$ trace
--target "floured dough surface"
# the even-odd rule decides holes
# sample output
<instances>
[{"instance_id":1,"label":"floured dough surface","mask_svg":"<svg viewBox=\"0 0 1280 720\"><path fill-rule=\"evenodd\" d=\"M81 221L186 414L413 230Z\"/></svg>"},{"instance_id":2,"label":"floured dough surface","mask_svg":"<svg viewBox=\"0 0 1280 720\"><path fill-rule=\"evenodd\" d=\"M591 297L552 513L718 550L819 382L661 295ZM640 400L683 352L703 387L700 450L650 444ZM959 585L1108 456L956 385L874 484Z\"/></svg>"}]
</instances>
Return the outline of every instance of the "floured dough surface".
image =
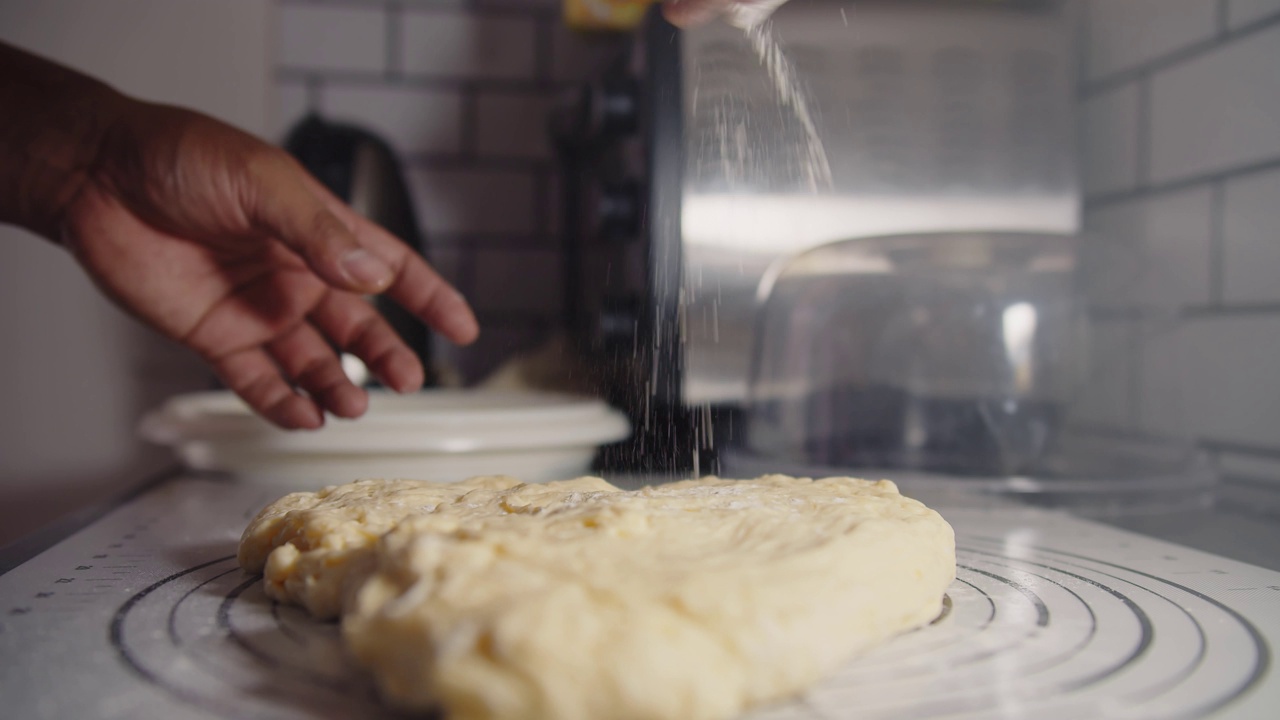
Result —
<instances>
[{"instance_id":1,"label":"floured dough surface","mask_svg":"<svg viewBox=\"0 0 1280 720\"><path fill-rule=\"evenodd\" d=\"M747 707L795 694L837 668L842 661L890 636L932 621L955 574L954 532L937 513L899 494L893 483L840 478L816 480L771 476L747 481L701 479L625 492L596 477L528 486L508 477L485 477L452 484L405 481L362 481L314 493L293 493L264 509L246 529L238 555L245 570L264 573L269 596L302 605L320 618L341 617L344 642L391 703L410 708L443 707L451 720L495 718L699 720L730 717Z\"/></svg>"}]
</instances>

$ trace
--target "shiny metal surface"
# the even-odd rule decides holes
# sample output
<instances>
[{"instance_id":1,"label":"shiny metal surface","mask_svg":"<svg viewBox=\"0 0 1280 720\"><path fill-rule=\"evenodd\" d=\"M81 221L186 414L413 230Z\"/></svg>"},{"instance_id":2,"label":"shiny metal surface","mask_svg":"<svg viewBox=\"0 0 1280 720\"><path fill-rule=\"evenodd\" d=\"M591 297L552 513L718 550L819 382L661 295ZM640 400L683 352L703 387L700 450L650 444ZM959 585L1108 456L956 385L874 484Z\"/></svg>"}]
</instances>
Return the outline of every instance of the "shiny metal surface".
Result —
<instances>
[{"instance_id":1,"label":"shiny metal surface","mask_svg":"<svg viewBox=\"0 0 1280 720\"><path fill-rule=\"evenodd\" d=\"M1071 234L1078 230L1079 195L1074 171L1068 8L1056 3L899 3L793 0L773 14L773 31L800 78L831 167L831 186L814 188L806 168L805 138L793 108L784 104L744 33L720 22L684 34L682 46L684 145L681 208L681 398L685 404L742 404L748 397L748 374L758 320L775 278L797 257L814 248L845 240L888 234L963 231L1012 231Z\"/></svg>"}]
</instances>

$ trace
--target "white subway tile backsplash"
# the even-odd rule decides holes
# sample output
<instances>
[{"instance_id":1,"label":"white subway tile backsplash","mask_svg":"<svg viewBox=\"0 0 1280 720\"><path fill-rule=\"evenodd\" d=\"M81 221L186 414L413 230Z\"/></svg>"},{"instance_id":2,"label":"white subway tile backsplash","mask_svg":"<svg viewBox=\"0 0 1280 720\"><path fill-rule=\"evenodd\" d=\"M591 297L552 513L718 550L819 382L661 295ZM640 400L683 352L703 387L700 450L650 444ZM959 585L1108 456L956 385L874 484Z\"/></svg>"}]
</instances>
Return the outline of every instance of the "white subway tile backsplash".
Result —
<instances>
[{"instance_id":1,"label":"white subway tile backsplash","mask_svg":"<svg viewBox=\"0 0 1280 720\"><path fill-rule=\"evenodd\" d=\"M358 124L382 136L400 153L422 153L455 154L461 149L462 100L459 94L453 91L406 87L330 84L322 89L320 107L328 119Z\"/></svg>"},{"instance_id":2,"label":"white subway tile backsplash","mask_svg":"<svg viewBox=\"0 0 1280 720\"><path fill-rule=\"evenodd\" d=\"M1227 183L1225 187L1222 235L1223 241L1224 301L1228 303L1280 303L1280 170L1247 175Z\"/></svg>"},{"instance_id":3,"label":"white subway tile backsplash","mask_svg":"<svg viewBox=\"0 0 1280 720\"><path fill-rule=\"evenodd\" d=\"M280 67L286 70L278 84L276 128L281 134L311 108L332 120L362 126L384 137L401 156L436 269L476 303L483 326L480 340L468 349L437 342L435 353L469 382L476 382L513 354L533 348L561 323L563 281L560 252L545 240L559 225L558 189L537 186L551 181L551 150L546 133L546 116L563 84L580 82L599 72L627 43L625 36L572 34L559 20L560 0L276 0L280 10Z\"/></svg>"},{"instance_id":4,"label":"white subway tile backsplash","mask_svg":"<svg viewBox=\"0 0 1280 720\"><path fill-rule=\"evenodd\" d=\"M387 54L387 25L385 12L381 7L309 5L288 4L280 7L280 35L278 61L281 66L293 69L380 72L384 70Z\"/></svg>"},{"instance_id":5,"label":"white subway tile backsplash","mask_svg":"<svg viewBox=\"0 0 1280 720\"><path fill-rule=\"evenodd\" d=\"M1263 457L1239 453L1219 452L1217 458L1217 466L1222 476L1229 476L1273 480L1280 488L1280 458L1272 457Z\"/></svg>"},{"instance_id":6,"label":"white subway tile backsplash","mask_svg":"<svg viewBox=\"0 0 1280 720\"><path fill-rule=\"evenodd\" d=\"M1196 352L1194 334L1181 322L1167 319L1163 322L1151 322L1138 331L1138 398L1137 425L1146 433L1191 440L1197 438L1200 427L1195 423L1197 404L1201 400L1197 386L1211 380L1201 374L1210 361L1202 355L1193 359L1192 353Z\"/></svg>"},{"instance_id":7,"label":"white subway tile backsplash","mask_svg":"<svg viewBox=\"0 0 1280 720\"><path fill-rule=\"evenodd\" d=\"M1091 211L1086 217L1086 239L1083 251L1081 281L1087 298L1093 306L1104 308L1145 308L1171 310L1190 305L1209 303L1211 288L1212 191L1205 186L1118 203Z\"/></svg>"},{"instance_id":8,"label":"white subway tile backsplash","mask_svg":"<svg viewBox=\"0 0 1280 720\"><path fill-rule=\"evenodd\" d=\"M1274 488L1256 484L1227 480L1216 489L1216 506L1233 513L1238 519L1241 515L1250 516L1254 522L1270 525L1280 522L1280 493ZM1242 541L1239 525L1234 523L1231 532L1231 542L1238 543ZM1268 550L1262 550L1263 555L1255 563L1264 565L1272 558ZM1206 550L1212 550L1209 546L1197 545ZM1267 546L1258 543L1259 550ZM1238 557L1243 560L1247 558Z\"/></svg>"},{"instance_id":9,"label":"white subway tile backsplash","mask_svg":"<svg viewBox=\"0 0 1280 720\"><path fill-rule=\"evenodd\" d=\"M1079 397L1081 419L1107 424L1132 425L1144 432L1280 450L1280 312L1266 312L1280 302L1280 171L1257 168L1280 159L1280 21L1280 0L1093 0L1089 5L1083 45L1086 93L1082 103L1082 181L1087 195L1095 199L1089 206L1080 284L1092 306L1110 310L1095 335L1092 382ZM1218 451L1220 469L1227 475L1280 479L1280 459ZM1126 347L1131 348L1131 383L1123 371L1105 372L1126 362ZM1119 398L1133 397L1135 408Z\"/></svg>"},{"instance_id":10,"label":"white subway tile backsplash","mask_svg":"<svg viewBox=\"0 0 1280 720\"><path fill-rule=\"evenodd\" d=\"M1129 84L1088 98L1081 105L1083 128L1082 182L1085 194L1089 196L1131 189L1138 180L1139 106L1139 87L1135 84Z\"/></svg>"},{"instance_id":11,"label":"white subway tile backsplash","mask_svg":"<svg viewBox=\"0 0 1280 720\"><path fill-rule=\"evenodd\" d=\"M1155 74L1151 86L1151 128L1150 169L1152 181L1162 182L1280 157L1280 48L1280 25L1266 31L1248 35L1205 54Z\"/></svg>"},{"instance_id":12,"label":"white subway tile backsplash","mask_svg":"<svg viewBox=\"0 0 1280 720\"><path fill-rule=\"evenodd\" d=\"M553 104L553 99L542 93L526 92L494 92L481 94L477 100L477 134L478 152L485 156L542 159L551 156L548 128L548 114Z\"/></svg>"},{"instance_id":13,"label":"white subway tile backsplash","mask_svg":"<svg viewBox=\"0 0 1280 720\"><path fill-rule=\"evenodd\" d=\"M430 11L406 10L401 23L401 38L404 70L407 74L466 79L476 78L505 79L532 78L536 72L535 53L537 26L534 18L520 15L472 15L464 12L444 10Z\"/></svg>"},{"instance_id":14,"label":"white subway tile backsplash","mask_svg":"<svg viewBox=\"0 0 1280 720\"><path fill-rule=\"evenodd\" d=\"M1088 79L1095 79L1128 69L1213 37L1216 30L1216 3L1208 0L1094 0L1088 5L1086 37L1086 63Z\"/></svg>"},{"instance_id":15,"label":"white subway tile backsplash","mask_svg":"<svg viewBox=\"0 0 1280 720\"><path fill-rule=\"evenodd\" d=\"M1251 516L1251 520L1270 530L1270 525L1280 521L1280 493L1274 489L1255 485L1228 481L1221 484L1216 491L1216 506L1237 514L1236 518L1246 515ZM1267 547L1259 543L1254 546L1259 548L1263 554L1252 562L1265 566L1271 559L1269 551L1260 549ZM1235 543L1243 542L1238 522L1233 524L1230 542ZM1200 548L1213 552L1213 547L1201 544ZM1237 556L1238 559L1247 560L1247 558Z\"/></svg>"},{"instance_id":16,"label":"white subway tile backsplash","mask_svg":"<svg viewBox=\"0 0 1280 720\"><path fill-rule=\"evenodd\" d=\"M502 234L527 236L535 231L535 203L534 175L525 172L472 169L410 169L407 174L419 213L430 243L433 235Z\"/></svg>"},{"instance_id":17,"label":"white subway tile backsplash","mask_svg":"<svg viewBox=\"0 0 1280 720\"><path fill-rule=\"evenodd\" d=\"M310 93L306 84L301 82L282 82L277 85L276 104L271 122L272 134L271 140L277 142L282 141L287 133L310 109Z\"/></svg>"},{"instance_id":18,"label":"white subway tile backsplash","mask_svg":"<svg viewBox=\"0 0 1280 720\"><path fill-rule=\"evenodd\" d=\"M533 314L554 318L563 305L563 261L560 253L553 251L531 251L505 250L501 251L482 251L477 254L477 266L474 298L480 313L502 313Z\"/></svg>"},{"instance_id":19,"label":"white subway tile backsplash","mask_svg":"<svg viewBox=\"0 0 1280 720\"><path fill-rule=\"evenodd\" d=\"M1228 0L1228 22L1230 27L1234 29L1246 26L1276 15L1280 15L1280 0Z\"/></svg>"},{"instance_id":20,"label":"white subway tile backsplash","mask_svg":"<svg viewBox=\"0 0 1280 720\"><path fill-rule=\"evenodd\" d=\"M1280 317L1263 315L1225 315L1196 318L1166 329L1151 332L1143 341L1140 417L1144 427L1160 432L1280 449L1280 393L1277 389L1277 370L1280 366Z\"/></svg>"},{"instance_id":21,"label":"white subway tile backsplash","mask_svg":"<svg viewBox=\"0 0 1280 720\"><path fill-rule=\"evenodd\" d=\"M1134 325L1128 319L1092 322L1088 336L1088 352L1087 365L1077 389L1070 398L1074 421L1120 428L1133 428L1136 418L1134 398L1135 337Z\"/></svg>"}]
</instances>

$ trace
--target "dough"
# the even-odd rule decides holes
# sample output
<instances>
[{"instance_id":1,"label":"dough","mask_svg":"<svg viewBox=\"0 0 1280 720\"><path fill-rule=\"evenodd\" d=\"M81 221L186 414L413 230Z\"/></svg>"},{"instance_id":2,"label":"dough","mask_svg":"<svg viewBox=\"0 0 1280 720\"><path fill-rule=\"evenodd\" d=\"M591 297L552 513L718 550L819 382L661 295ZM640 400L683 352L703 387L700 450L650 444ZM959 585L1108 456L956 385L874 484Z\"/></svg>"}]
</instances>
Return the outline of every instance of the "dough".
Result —
<instances>
[{"instance_id":1,"label":"dough","mask_svg":"<svg viewBox=\"0 0 1280 720\"><path fill-rule=\"evenodd\" d=\"M769 476L746 482L708 478L625 492L596 477L534 485L503 477L478 478L454 484L401 481L362 481L322 491L289 495L264 509L245 531L238 558L246 571L263 572L268 595L302 605L319 618L341 617L344 642L392 704L413 709L443 707L451 720L535 718L560 720L729 718L749 706L794 695L832 671L853 654L936 617L955 570L953 530L936 512L900 495L893 483L840 478L816 480Z\"/></svg>"}]
</instances>

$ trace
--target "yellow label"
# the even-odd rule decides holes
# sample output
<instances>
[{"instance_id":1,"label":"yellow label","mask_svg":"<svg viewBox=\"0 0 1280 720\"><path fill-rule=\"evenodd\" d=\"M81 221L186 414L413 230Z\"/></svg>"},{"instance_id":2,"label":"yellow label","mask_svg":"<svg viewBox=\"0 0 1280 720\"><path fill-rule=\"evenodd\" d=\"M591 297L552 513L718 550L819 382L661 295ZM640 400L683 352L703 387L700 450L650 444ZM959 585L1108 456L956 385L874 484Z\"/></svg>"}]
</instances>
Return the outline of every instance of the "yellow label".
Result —
<instances>
[{"instance_id":1,"label":"yellow label","mask_svg":"<svg viewBox=\"0 0 1280 720\"><path fill-rule=\"evenodd\" d=\"M583 30L624 30L633 28L638 25L649 5L653 4L654 0L564 0L564 17L567 24L573 28Z\"/></svg>"}]
</instances>

